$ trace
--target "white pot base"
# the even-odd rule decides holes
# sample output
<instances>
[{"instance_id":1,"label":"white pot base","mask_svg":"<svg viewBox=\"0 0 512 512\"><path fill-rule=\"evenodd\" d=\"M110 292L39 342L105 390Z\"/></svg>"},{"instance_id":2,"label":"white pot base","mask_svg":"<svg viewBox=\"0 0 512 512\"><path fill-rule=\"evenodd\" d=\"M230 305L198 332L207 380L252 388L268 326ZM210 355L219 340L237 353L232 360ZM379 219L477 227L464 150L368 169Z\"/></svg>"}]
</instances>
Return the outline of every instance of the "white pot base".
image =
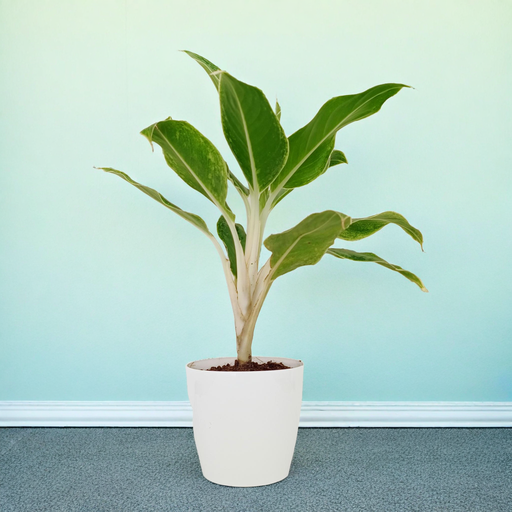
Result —
<instances>
[{"instance_id":1,"label":"white pot base","mask_svg":"<svg viewBox=\"0 0 512 512\"><path fill-rule=\"evenodd\" d=\"M303 362L294 359L263 357L252 357L257 362L277 361L292 367L288 369L254 372L231 372L203 371L208 368L234 362L235 357L200 360L190 363L186 366L188 392L193 411L194 436L204 477L213 483L235 487L250 487L268 485L282 480L288 476L297 436L302 398Z\"/></svg>"}]
</instances>

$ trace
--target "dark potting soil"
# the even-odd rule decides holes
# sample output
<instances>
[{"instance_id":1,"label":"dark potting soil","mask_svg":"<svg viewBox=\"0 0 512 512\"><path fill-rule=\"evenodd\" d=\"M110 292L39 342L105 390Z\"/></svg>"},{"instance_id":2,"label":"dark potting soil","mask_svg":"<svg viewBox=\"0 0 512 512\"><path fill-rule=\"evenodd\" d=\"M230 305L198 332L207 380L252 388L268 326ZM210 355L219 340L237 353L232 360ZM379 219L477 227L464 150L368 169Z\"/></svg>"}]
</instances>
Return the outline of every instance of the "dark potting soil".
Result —
<instances>
[{"instance_id":1,"label":"dark potting soil","mask_svg":"<svg viewBox=\"0 0 512 512\"><path fill-rule=\"evenodd\" d=\"M227 364L220 366L211 367L208 371L229 371L233 372L250 371L261 371L276 370L289 369L290 367L278 362L269 361L265 363L260 363L253 361L247 363L242 365L236 359L233 365Z\"/></svg>"}]
</instances>

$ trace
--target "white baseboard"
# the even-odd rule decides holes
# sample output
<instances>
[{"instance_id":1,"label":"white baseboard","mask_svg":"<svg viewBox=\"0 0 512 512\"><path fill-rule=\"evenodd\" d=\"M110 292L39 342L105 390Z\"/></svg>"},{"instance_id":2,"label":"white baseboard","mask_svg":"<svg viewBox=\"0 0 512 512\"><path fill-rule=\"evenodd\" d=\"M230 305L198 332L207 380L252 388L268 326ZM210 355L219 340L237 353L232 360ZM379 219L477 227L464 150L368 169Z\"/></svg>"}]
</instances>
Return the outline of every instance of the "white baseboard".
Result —
<instances>
[{"instance_id":1,"label":"white baseboard","mask_svg":"<svg viewBox=\"0 0 512 512\"><path fill-rule=\"evenodd\" d=\"M303 402L299 427L512 427L512 402L331 402ZM0 401L0 427L192 427L192 410L189 402L136 402L34 401Z\"/></svg>"}]
</instances>

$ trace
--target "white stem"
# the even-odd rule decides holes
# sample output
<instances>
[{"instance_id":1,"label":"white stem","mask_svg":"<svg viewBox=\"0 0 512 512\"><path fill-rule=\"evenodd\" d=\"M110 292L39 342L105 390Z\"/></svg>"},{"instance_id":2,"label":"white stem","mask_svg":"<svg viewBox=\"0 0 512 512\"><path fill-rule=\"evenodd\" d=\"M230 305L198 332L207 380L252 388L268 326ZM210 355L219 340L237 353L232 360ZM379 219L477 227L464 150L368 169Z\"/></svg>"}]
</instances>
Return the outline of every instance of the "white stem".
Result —
<instances>
[{"instance_id":1,"label":"white stem","mask_svg":"<svg viewBox=\"0 0 512 512\"><path fill-rule=\"evenodd\" d=\"M276 198L278 194L282 189L284 184L280 184L277 189L270 193L266 203L264 209L270 211L272 203Z\"/></svg>"},{"instance_id":2,"label":"white stem","mask_svg":"<svg viewBox=\"0 0 512 512\"><path fill-rule=\"evenodd\" d=\"M255 216L258 212L255 209L255 205L258 194L253 190L251 190L248 198L247 205L247 230L246 253L246 260L249 261L249 256L253 246L254 242L252 235L254 228Z\"/></svg>"},{"instance_id":3,"label":"white stem","mask_svg":"<svg viewBox=\"0 0 512 512\"><path fill-rule=\"evenodd\" d=\"M248 299L249 297L250 284L243 248L239 239L235 224L225 209L220 209L227 223L233 238L236 256L237 266L237 275L236 286L239 305L243 315L246 315L250 303Z\"/></svg>"},{"instance_id":4,"label":"white stem","mask_svg":"<svg viewBox=\"0 0 512 512\"><path fill-rule=\"evenodd\" d=\"M251 361L252 357L252 342L254 334L254 329L264 301L273 282L269 279L262 279L261 284L262 282L261 288L257 296L254 297L249 314L240 324L241 328L237 330L237 350L238 360L242 363L247 363Z\"/></svg>"},{"instance_id":5,"label":"white stem","mask_svg":"<svg viewBox=\"0 0 512 512\"><path fill-rule=\"evenodd\" d=\"M266 278L270 271L270 261L266 263L262 269L258 271L258 265L261 246L262 231L264 227L259 216L259 198L257 194L253 192L252 195L251 207L248 220L248 229L246 249L246 259L248 267L248 280L249 288L244 290L243 292L239 289L238 297L239 303L244 296L248 305L242 317L235 321L236 325L237 339L237 355L238 359L242 364L251 361L251 349L256 322L268 289Z\"/></svg>"},{"instance_id":6,"label":"white stem","mask_svg":"<svg viewBox=\"0 0 512 512\"><path fill-rule=\"evenodd\" d=\"M231 272L229 260L226 257L224 252L217 239L213 235L209 235L209 237L213 243L220 257L228 288L231 303L235 320L235 326L240 323L243 316L238 302L236 286Z\"/></svg>"},{"instance_id":7,"label":"white stem","mask_svg":"<svg viewBox=\"0 0 512 512\"><path fill-rule=\"evenodd\" d=\"M249 274L250 288L250 293L252 293L258 271L259 263L261 223L260 221L259 200L259 194L255 191L251 191L250 198L250 205L248 223L248 228L246 248L246 262Z\"/></svg>"},{"instance_id":8,"label":"white stem","mask_svg":"<svg viewBox=\"0 0 512 512\"><path fill-rule=\"evenodd\" d=\"M237 338L237 352L239 361L245 363L251 360L251 349L255 325L264 301L272 283L270 276L271 271L270 264L270 259L259 270L259 260L266 221L270 210L271 202L266 204L264 209L260 213L259 196L259 191L252 188L245 204L247 215L247 236L245 254L240 242L234 221L229 216L227 211L222 211L234 239L237 262L237 280L228 282L235 320L235 326ZM223 264L226 272L231 275L229 263L223 255ZM234 284L235 290L233 294L229 283Z\"/></svg>"},{"instance_id":9,"label":"white stem","mask_svg":"<svg viewBox=\"0 0 512 512\"><path fill-rule=\"evenodd\" d=\"M268 260L258 274L255 288L255 292L252 297L251 307L248 316L241 321L240 325L241 329L237 329L237 348L238 360L242 363L250 362L252 357L251 350L255 326L260 312L264 302L272 283L270 279L270 260Z\"/></svg>"},{"instance_id":10,"label":"white stem","mask_svg":"<svg viewBox=\"0 0 512 512\"><path fill-rule=\"evenodd\" d=\"M270 258L269 258L259 271L255 285L253 295L253 297L257 302L267 286L270 287L268 283L268 277L271 271Z\"/></svg>"},{"instance_id":11,"label":"white stem","mask_svg":"<svg viewBox=\"0 0 512 512\"><path fill-rule=\"evenodd\" d=\"M243 192L240 192L240 195L244 203L246 211L247 217L247 218L249 217L249 213L250 205L248 198Z\"/></svg>"}]
</instances>

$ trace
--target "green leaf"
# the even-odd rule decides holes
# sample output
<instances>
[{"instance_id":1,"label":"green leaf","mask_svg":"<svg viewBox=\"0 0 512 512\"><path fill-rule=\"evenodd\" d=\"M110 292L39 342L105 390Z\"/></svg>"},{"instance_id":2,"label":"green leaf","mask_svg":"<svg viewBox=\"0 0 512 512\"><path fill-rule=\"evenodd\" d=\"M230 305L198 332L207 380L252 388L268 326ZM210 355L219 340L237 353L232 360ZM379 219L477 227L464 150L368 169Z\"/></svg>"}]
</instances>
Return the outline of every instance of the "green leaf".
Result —
<instances>
[{"instance_id":1,"label":"green leaf","mask_svg":"<svg viewBox=\"0 0 512 512\"><path fill-rule=\"evenodd\" d=\"M244 196L248 196L249 195L249 191L237 177L228 169L228 178L233 184L240 194L240 195Z\"/></svg>"},{"instance_id":2,"label":"green leaf","mask_svg":"<svg viewBox=\"0 0 512 512\"><path fill-rule=\"evenodd\" d=\"M343 163L348 163L344 154L344 153L338 150L333 150L330 157L329 164L328 168ZM291 192L295 189L292 188L284 188L279 191L272 204L272 209L283 199ZM267 198L262 195L260 198L260 203L263 198L266 203ZM324 174L327 169L327 167L324 171Z\"/></svg>"},{"instance_id":3,"label":"green leaf","mask_svg":"<svg viewBox=\"0 0 512 512\"><path fill-rule=\"evenodd\" d=\"M399 273L418 286L424 292L428 292L428 291L420 279L414 274L396 265L389 263L373 253L363 252L362 253L340 248L329 248L327 253L339 258L363 262L374 262L386 268L390 269Z\"/></svg>"},{"instance_id":4,"label":"green leaf","mask_svg":"<svg viewBox=\"0 0 512 512\"><path fill-rule=\"evenodd\" d=\"M326 170L334 144L334 139L338 130L351 123L369 116L379 111L384 102L406 86L401 84L382 84L359 94L335 97L324 104L316 115L307 125L300 129L289 137L289 154L286 164L272 185L273 191L279 187L294 188L302 186L312 181Z\"/></svg>"},{"instance_id":5,"label":"green leaf","mask_svg":"<svg viewBox=\"0 0 512 512\"><path fill-rule=\"evenodd\" d=\"M299 171L287 181L286 181L283 188L297 188L308 184L324 173L328 169L330 158L334 148L335 142L335 136L332 136L316 148L311 154L301 165ZM280 177L271 185L275 190L275 183L279 181ZM291 145L294 140L290 137L289 141Z\"/></svg>"},{"instance_id":6,"label":"green leaf","mask_svg":"<svg viewBox=\"0 0 512 512\"><path fill-rule=\"evenodd\" d=\"M280 121L281 117L281 107L279 103L276 98L276 102L275 111L277 119Z\"/></svg>"},{"instance_id":7,"label":"green leaf","mask_svg":"<svg viewBox=\"0 0 512 512\"><path fill-rule=\"evenodd\" d=\"M339 150L333 150L330 157L329 163L329 167L330 167L341 164L347 164L348 162L344 154L344 153Z\"/></svg>"},{"instance_id":8,"label":"green leaf","mask_svg":"<svg viewBox=\"0 0 512 512\"><path fill-rule=\"evenodd\" d=\"M237 269L236 252L233 237L225 218L221 216L218 221L217 226L217 232L227 251L231 270L234 276L237 277ZM246 238L246 234L242 225L236 224L235 226L239 239L244 250L245 250Z\"/></svg>"},{"instance_id":9,"label":"green leaf","mask_svg":"<svg viewBox=\"0 0 512 512\"><path fill-rule=\"evenodd\" d=\"M221 155L214 145L196 129L186 121L167 120L153 124L141 132L151 143L155 142L161 146L166 162L187 184L204 195L213 202L224 207L227 194L227 170L225 162Z\"/></svg>"},{"instance_id":10,"label":"green leaf","mask_svg":"<svg viewBox=\"0 0 512 512\"><path fill-rule=\"evenodd\" d=\"M332 244L341 230L345 229L350 224L351 218L338 212L328 210L320 213L316 213L309 216L294 227L281 233L269 236L264 243L266 248L272 252L270 260L271 270L271 279L274 279L301 266L316 264Z\"/></svg>"},{"instance_id":11,"label":"green leaf","mask_svg":"<svg viewBox=\"0 0 512 512\"><path fill-rule=\"evenodd\" d=\"M330 158L329 165L324 171L333 166L344 163L348 163L345 156L341 151L337 150L333 150ZM283 199L291 192L295 189L292 188L282 188L278 193L272 203L272 209ZM263 193L260 197L260 204L262 201L266 202L268 194L267 193L264 197Z\"/></svg>"},{"instance_id":12,"label":"green leaf","mask_svg":"<svg viewBox=\"0 0 512 512\"><path fill-rule=\"evenodd\" d=\"M217 73L221 70L217 66L205 58L193 52L184 50L184 52L192 58L201 65L201 66L208 74L218 91L219 88L220 78L220 73Z\"/></svg>"},{"instance_id":13,"label":"green leaf","mask_svg":"<svg viewBox=\"0 0 512 512\"><path fill-rule=\"evenodd\" d=\"M389 224L394 224L400 227L416 241L418 242L423 250L423 235L418 229L414 227L401 215L392 211L387 211L369 217L352 219L352 224L345 230L340 233L338 238L349 241L357 241L369 237L384 227Z\"/></svg>"},{"instance_id":14,"label":"green leaf","mask_svg":"<svg viewBox=\"0 0 512 512\"><path fill-rule=\"evenodd\" d=\"M290 193L295 189L283 189L281 190L280 190L273 202L272 204L272 208L273 208Z\"/></svg>"},{"instance_id":15,"label":"green leaf","mask_svg":"<svg viewBox=\"0 0 512 512\"><path fill-rule=\"evenodd\" d=\"M219 91L221 108L222 125L226 139L244 174L252 188L262 190L268 187L284 166L288 153L288 142L283 130L268 101L261 90L239 81L227 73L223 71L220 76L220 87Z\"/></svg>"},{"instance_id":16,"label":"green leaf","mask_svg":"<svg viewBox=\"0 0 512 512\"><path fill-rule=\"evenodd\" d=\"M251 186L255 188L253 177L256 176L256 182L260 190L265 189L277 175L282 168L287 157L288 151L286 135L280 125L281 109L276 99L276 114L273 114L268 101L261 90L239 81L202 56L189 51L184 51L204 68L219 92L221 99L221 111L226 138L246 177ZM221 76L226 75L224 93L220 91ZM235 181L231 180L240 192L241 189Z\"/></svg>"},{"instance_id":17,"label":"green leaf","mask_svg":"<svg viewBox=\"0 0 512 512\"><path fill-rule=\"evenodd\" d=\"M246 238L247 238L245 230L242 224L235 224L236 230L243 249L245 252L246 242Z\"/></svg>"},{"instance_id":18,"label":"green leaf","mask_svg":"<svg viewBox=\"0 0 512 512\"><path fill-rule=\"evenodd\" d=\"M212 236L206 224L202 218L197 215L187 212L170 202L157 191L149 187L143 185L133 180L126 174L120 171L110 168L97 168L109 173L115 174L120 177L140 190L152 198L177 214L195 226L207 235Z\"/></svg>"},{"instance_id":19,"label":"green leaf","mask_svg":"<svg viewBox=\"0 0 512 512\"><path fill-rule=\"evenodd\" d=\"M270 193L270 192L269 188L264 189L261 193L260 191L259 202L259 209L260 213L263 210L267 203Z\"/></svg>"}]
</instances>

